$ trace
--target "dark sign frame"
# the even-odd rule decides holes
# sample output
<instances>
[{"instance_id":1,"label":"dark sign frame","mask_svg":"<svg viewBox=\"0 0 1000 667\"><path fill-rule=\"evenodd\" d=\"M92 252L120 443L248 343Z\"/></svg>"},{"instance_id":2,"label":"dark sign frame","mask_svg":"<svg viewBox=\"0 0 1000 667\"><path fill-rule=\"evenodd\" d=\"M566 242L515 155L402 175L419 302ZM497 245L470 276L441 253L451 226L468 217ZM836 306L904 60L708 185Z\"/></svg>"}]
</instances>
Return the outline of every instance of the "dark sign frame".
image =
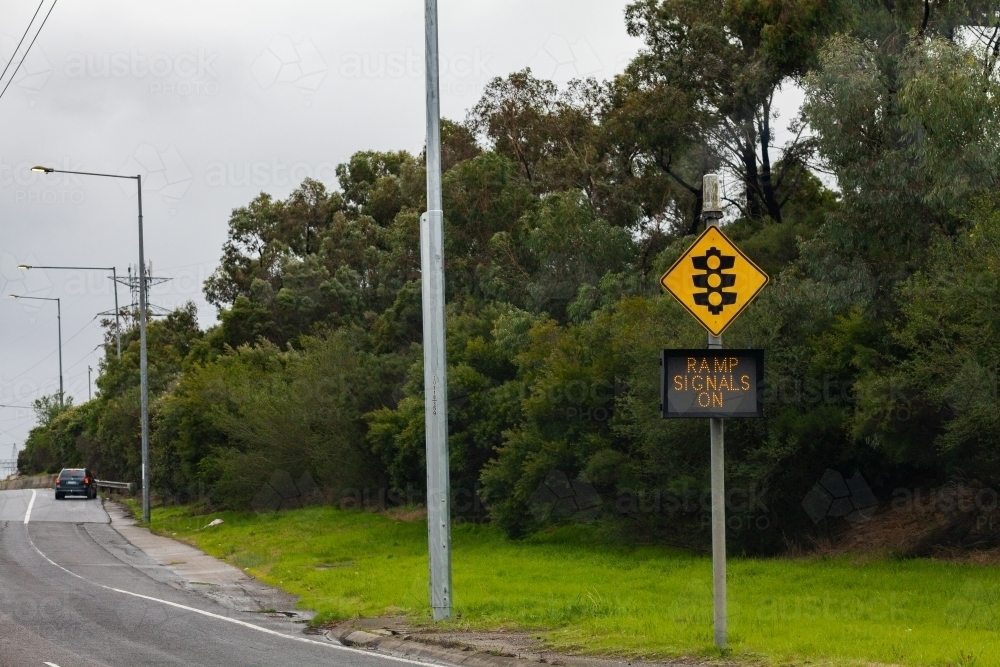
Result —
<instances>
[{"instance_id":1,"label":"dark sign frame","mask_svg":"<svg viewBox=\"0 0 1000 667\"><path fill-rule=\"evenodd\" d=\"M754 418L763 417L764 350L758 349L692 349L665 349L661 351L660 360L660 406L661 416L666 419L693 418ZM667 374L668 360L672 358L694 356L714 356L723 357L737 356L742 358L751 357L755 362L756 410L739 412L727 411L713 411L701 410L697 412L668 412L668 397L669 387Z\"/></svg>"}]
</instances>

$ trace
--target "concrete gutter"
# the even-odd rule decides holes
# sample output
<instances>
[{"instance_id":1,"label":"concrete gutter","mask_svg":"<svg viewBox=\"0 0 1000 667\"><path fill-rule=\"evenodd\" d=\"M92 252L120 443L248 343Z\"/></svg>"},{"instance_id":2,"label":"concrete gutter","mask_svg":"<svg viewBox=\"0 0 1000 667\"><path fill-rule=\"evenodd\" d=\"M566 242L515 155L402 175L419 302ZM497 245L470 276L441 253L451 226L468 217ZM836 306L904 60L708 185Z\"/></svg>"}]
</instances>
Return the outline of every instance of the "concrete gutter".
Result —
<instances>
[{"instance_id":1,"label":"concrete gutter","mask_svg":"<svg viewBox=\"0 0 1000 667\"><path fill-rule=\"evenodd\" d=\"M297 597L269 586L255 579L243 571L209 555L196 548L178 541L152 533L149 529L136 525L128 508L117 502L105 499L104 507L111 518L111 526L127 541L141 550L160 565L168 569L186 583L185 587L198 592L233 610L252 613L269 612L298 621L307 621L314 616L313 612L296 609Z\"/></svg>"},{"instance_id":2,"label":"concrete gutter","mask_svg":"<svg viewBox=\"0 0 1000 667\"><path fill-rule=\"evenodd\" d=\"M444 662L471 667L524 667L527 661L513 656L497 655L478 651L471 647L445 646L420 640L418 635L379 631L379 634L353 628L348 623L347 627L338 626L326 632L328 637L348 646L364 648L398 657Z\"/></svg>"},{"instance_id":3,"label":"concrete gutter","mask_svg":"<svg viewBox=\"0 0 1000 667\"><path fill-rule=\"evenodd\" d=\"M457 629L440 631L433 626L409 628L406 619L355 618L326 629L326 636L343 644L400 657L450 663L467 667L529 667L533 664L543 664L561 667L707 667L703 661L686 659L674 662L644 662L636 660L567 655L547 650L530 633L514 632L474 632ZM714 667L734 664L720 661Z\"/></svg>"}]
</instances>

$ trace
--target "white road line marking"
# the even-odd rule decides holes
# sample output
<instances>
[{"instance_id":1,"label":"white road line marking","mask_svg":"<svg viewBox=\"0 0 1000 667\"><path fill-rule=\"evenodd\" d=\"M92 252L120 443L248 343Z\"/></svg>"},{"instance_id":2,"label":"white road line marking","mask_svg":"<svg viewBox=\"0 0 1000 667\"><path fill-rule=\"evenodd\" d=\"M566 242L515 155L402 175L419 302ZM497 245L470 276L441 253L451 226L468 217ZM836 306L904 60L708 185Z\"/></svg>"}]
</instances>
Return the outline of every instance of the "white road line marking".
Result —
<instances>
[{"instance_id":1,"label":"white road line marking","mask_svg":"<svg viewBox=\"0 0 1000 667\"><path fill-rule=\"evenodd\" d=\"M36 496L36 492L33 488L31 491L31 498L28 505L24 518L24 523L26 526L29 522L31 513ZM44 664L49 664L48 662Z\"/></svg>"},{"instance_id":2,"label":"white road line marking","mask_svg":"<svg viewBox=\"0 0 1000 667\"><path fill-rule=\"evenodd\" d=\"M389 661L425 667L442 667L443 663L427 662L375 653L370 650L365 650L332 643L319 641L287 634L259 626L237 619L231 618L177 603L108 586L91 581L55 562L46 555L36 546L28 533L28 541L36 552L49 563L72 576L95 586L114 592L139 598L177 608L265 633L286 639L368 656L382 658ZM54 667L52 663L43 663Z\"/></svg>"},{"instance_id":3,"label":"white road line marking","mask_svg":"<svg viewBox=\"0 0 1000 667\"><path fill-rule=\"evenodd\" d=\"M56 664L51 662L43 662L43 664L48 666L49 667L60 667Z\"/></svg>"}]
</instances>

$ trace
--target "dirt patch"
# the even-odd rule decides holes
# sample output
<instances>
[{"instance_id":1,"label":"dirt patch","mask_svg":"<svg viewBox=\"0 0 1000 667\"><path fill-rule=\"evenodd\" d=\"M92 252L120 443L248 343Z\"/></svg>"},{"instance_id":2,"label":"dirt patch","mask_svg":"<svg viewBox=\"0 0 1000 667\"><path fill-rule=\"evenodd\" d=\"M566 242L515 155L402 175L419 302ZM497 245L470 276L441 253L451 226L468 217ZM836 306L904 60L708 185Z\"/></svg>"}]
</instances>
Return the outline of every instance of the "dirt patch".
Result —
<instances>
[{"instance_id":1,"label":"dirt patch","mask_svg":"<svg viewBox=\"0 0 1000 667\"><path fill-rule=\"evenodd\" d=\"M815 540L813 553L821 556L855 554L862 560L874 560L887 557L926 557L987 565L1000 562L1000 518L996 492L981 486L957 482L935 489L898 490L888 502L883 502L875 513L867 520L850 523L840 520L829 535Z\"/></svg>"},{"instance_id":2,"label":"dirt patch","mask_svg":"<svg viewBox=\"0 0 1000 667\"><path fill-rule=\"evenodd\" d=\"M383 514L389 518L406 522L410 522L425 521L427 516L427 512L426 508L397 507L384 510Z\"/></svg>"}]
</instances>

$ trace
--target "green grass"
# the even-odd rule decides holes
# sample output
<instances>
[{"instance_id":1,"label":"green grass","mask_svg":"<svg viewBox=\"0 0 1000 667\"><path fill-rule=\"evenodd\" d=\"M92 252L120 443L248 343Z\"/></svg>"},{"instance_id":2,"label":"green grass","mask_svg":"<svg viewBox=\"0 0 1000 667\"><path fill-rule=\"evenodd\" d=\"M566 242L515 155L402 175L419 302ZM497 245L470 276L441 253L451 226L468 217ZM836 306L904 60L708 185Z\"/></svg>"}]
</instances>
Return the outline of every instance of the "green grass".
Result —
<instances>
[{"instance_id":1,"label":"green grass","mask_svg":"<svg viewBox=\"0 0 1000 667\"><path fill-rule=\"evenodd\" d=\"M729 562L730 657L749 662L848 665L876 663L1000 667L1000 578L998 569L924 560L887 560L859 563L850 558L822 559L734 559ZM517 542L508 541L490 526L460 525L453 530L454 608L461 616L454 624L476 629L499 628L533 630L555 649L650 658L685 656L720 658L711 641L711 559L661 547L627 547L608 543L594 526L568 526ZM418 623L429 619L425 522L395 519L384 515L319 507L267 515L223 513L191 518L185 508L155 509L153 529L188 541L263 580L302 597L301 606L318 611L322 621L348 617L407 614ZM204 528L213 518L223 518L222 526Z\"/></svg>"}]
</instances>

